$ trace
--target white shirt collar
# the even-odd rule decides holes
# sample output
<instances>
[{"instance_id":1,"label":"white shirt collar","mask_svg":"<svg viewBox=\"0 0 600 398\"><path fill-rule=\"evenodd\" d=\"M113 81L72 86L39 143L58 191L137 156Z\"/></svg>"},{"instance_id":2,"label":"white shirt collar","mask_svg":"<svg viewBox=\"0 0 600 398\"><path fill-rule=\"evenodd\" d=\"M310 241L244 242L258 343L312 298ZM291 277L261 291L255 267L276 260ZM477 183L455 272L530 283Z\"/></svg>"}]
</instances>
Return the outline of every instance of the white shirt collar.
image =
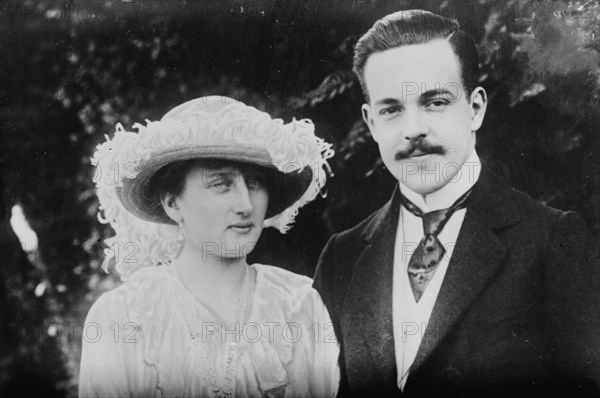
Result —
<instances>
[{"instance_id":1,"label":"white shirt collar","mask_svg":"<svg viewBox=\"0 0 600 398\"><path fill-rule=\"evenodd\" d=\"M424 212L428 212L448 208L463 194L467 191L475 184L479 177L481 169L480 159L474 149L466 162L462 166L454 178L438 190L427 195L421 195L411 190L403 183L399 181L400 190L406 197Z\"/></svg>"}]
</instances>

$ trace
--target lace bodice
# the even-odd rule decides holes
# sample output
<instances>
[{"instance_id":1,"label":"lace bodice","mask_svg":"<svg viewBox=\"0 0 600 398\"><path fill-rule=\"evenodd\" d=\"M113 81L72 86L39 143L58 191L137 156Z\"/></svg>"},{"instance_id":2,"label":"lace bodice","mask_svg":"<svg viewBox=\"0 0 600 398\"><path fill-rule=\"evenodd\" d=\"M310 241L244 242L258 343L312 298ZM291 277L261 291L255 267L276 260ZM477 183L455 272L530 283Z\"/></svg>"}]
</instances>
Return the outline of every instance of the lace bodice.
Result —
<instances>
[{"instance_id":1,"label":"lace bodice","mask_svg":"<svg viewBox=\"0 0 600 398\"><path fill-rule=\"evenodd\" d=\"M339 350L328 314L310 279L275 267L257 264L250 266L248 293L240 296L234 323L226 323L210 308L197 301L181 282L171 265L140 269L122 286L102 296L90 309L84 330L80 382L80 396L230 396L259 397L336 396L339 379L337 361ZM92 328L99 328L102 335L97 341Z\"/></svg>"}]
</instances>

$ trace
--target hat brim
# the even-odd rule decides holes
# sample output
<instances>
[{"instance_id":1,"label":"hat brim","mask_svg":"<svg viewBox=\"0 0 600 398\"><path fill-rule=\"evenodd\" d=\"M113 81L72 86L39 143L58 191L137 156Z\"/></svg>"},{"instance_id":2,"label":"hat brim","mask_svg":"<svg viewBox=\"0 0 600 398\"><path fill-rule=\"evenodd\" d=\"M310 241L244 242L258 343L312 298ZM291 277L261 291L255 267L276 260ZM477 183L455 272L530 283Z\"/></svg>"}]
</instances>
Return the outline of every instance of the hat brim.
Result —
<instances>
[{"instance_id":1,"label":"hat brim","mask_svg":"<svg viewBox=\"0 0 600 398\"><path fill-rule=\"evenodd\" d=\"M212 146L176 147L153 155L147 160L142 161L136 169L137 174L132 178L123 178L121 187L117 187L116 192L121 202L127 210L140 219L156 223L167 224L176 224L166 214L161 206L157 205L151 182L152 177L163 167L174 162L196 159L217 159L250 164L266 168L267 173L269 204L265 218L270 218L279 214L293 204L301 197L311 184L313 177L311 168L307 167L287 173L280 172L274 165L268 152L262 148L222 145L210 145Z\"/></svg>"}]
</instances>

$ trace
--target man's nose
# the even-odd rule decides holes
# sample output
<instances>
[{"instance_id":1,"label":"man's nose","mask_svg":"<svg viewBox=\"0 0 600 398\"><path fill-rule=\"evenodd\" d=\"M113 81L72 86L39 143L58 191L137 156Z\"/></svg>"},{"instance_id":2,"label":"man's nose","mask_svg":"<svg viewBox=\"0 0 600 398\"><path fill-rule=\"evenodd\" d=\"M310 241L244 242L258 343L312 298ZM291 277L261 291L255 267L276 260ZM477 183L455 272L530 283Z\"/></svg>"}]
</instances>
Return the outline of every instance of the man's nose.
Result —
<instances>
[{"instance_id":1,"label":"man's nose","mask_svg":"<svg viewBox=\"0 0 600 398\"><path fill-rule=\"evenodd\" d=\"M235 185L236 187L235 193L234 210L236 213L240 213L246 215L250 214L254 209L249 189L244 178L240 178Z\"/></svg>"},{"instance_id":2,"label":"man's nose","mask_svg":"<svg viewBox=\"0 0 600 398\"><path fill-rule=\"evenodd\" d=\"M406 121L404 128L403 134L404 138L408 141L412 140L426 137L428 134L428 127L427 116L423 110L417 109L413 109L411 110L407 110L405 115Z\"/></svg>"}]
</instances>

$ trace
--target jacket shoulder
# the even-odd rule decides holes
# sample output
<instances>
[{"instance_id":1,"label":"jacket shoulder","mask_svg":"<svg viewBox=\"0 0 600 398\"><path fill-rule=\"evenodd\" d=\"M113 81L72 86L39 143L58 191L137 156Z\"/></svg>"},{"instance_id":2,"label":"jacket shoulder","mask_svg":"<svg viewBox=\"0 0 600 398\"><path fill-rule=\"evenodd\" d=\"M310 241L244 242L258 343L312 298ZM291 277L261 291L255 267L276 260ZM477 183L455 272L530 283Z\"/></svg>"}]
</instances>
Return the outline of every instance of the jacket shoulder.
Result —
<instances>
[{"instance_id":1,"label":"jacket shoulder","mask_svg":"<svg viewBox=\"0 0 600 398\"><path fill-rule=\"evenodd\" d=\"M537 237L541 233L548 232L565 214L573 212L566 212L553 208L542 202L536 200L526 193L514 188L504 179L492 173L482 171L482 175L475 185L467 210L467 217L471 212L471 217L475 217L485 224L490 225L493 229L514 226L527 229L535 228Z\"/></svg>"},{"instance_id":2,"label":"jacket shoulder","mask_svg":"<svg viewBox=\"0 0 600 398\"><path fill-rule=\"evenodd\" d=\"M385 205L380 208L372 213L364 219L354 226L345 230L339 232L334 235L336 239L340 244L346 242L350 243L362 240L362 236L372 228L374 223L376 223L378 219L382 217L386 211L387 205Z\"/></svg>"},{"instance_id":3,"label":"jacket shoulder","mask_svg":"<svg viewBox=\"0 0 600 398\"><path fill-rule=\"evenodd\" d=\"M354 264L368 243L364 237L374 226L380 218L385 216L386 206L384 206L353 227L332 235L323 250L316 268L315 277L315 285L319 291L328 288L323 285L329 285L333 283L337 285L344 285L348 282L351 275Z\"/></svg>"},{"instance_id":4,"label":"jacket shoulder","mask_svg":"<svg viewBox=\"0 0 600 398\"><path fill-rule=\"evenodd\" d=\"M543 202L534 199L526 193L512 187L508 187L509 198L511 202L510 204L521 220L525 222L525 225L532 225L543 230L553 229L559 223L566 218L575 217L579 216L573 211L565 211L550 206Z\"/></svg>"}]
</instances>

